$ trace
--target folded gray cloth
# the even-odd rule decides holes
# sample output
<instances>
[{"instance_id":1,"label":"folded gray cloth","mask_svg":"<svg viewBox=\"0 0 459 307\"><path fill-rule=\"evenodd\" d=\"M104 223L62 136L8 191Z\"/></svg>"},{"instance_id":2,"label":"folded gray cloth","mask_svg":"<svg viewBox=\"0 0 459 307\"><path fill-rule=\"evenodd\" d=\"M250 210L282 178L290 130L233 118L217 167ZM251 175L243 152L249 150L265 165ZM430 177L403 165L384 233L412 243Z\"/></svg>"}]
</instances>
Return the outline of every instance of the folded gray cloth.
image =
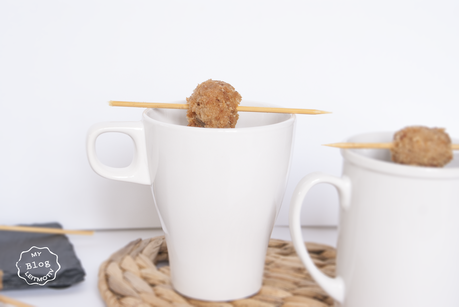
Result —
<instances>
[{"instance_id":1,"label":"folded gray cloth","mask_svg":"<svg viewBox=\"0 0 459 307\"><path fill-rule=\"evenodd\" d=\"M75 253L73 246L65 235L8 231L0 231L0 290L5 289L27 289L34 287L65 288L84 280L85 272L80 262ZM53 228L63 228L59 223L48 223L46 224L22 225L20 226L27 226Z\"/></svg>"}]
</instances>

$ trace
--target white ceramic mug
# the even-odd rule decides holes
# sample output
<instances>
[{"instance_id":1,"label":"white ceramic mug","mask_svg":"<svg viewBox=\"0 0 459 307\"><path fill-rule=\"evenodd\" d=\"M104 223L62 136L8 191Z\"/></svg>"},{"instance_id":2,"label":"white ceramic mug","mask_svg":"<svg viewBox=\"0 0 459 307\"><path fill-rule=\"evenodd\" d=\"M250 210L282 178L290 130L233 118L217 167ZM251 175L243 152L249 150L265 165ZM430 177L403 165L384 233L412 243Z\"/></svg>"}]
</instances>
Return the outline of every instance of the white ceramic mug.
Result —
<instances>
[{"instance_id":1,"label":"white ceramic mug","mask_svg":"<svg viewBox=\"0 0 459 307\"><path fill-rule=\"evenodd\" d=\"M291 114L257 113L241 113L235 129L224 129L187 127L186 110L147 109L143 114L141 122L104 123L93 126L88 133L87 150L90 163L95 172L106 178L151 185L154 200L167 241L173 288L182 294L195 299L218 301L232 300L250 296L258 292L262 284L264 261L270 236L283 199L289 172L296 117ZM102 164L97 157L95 151L96 138L103 132L121 132L130 135L136 144L133 162L127 168L112 168Z\"/></svg>"},{"instance_id":2,"label":"white ceramic mug","mask_svg":"<svg viewBox=\"0 0 459 307\"><path fill-rule=\"evenodd\" d=\"M452 162L443 168L418 167L396 164L390 161L390 154L389 150L371 149L345 149L341 151L344 161L342 178L319 173L311 173L300 181L292 197L290 211L290 227L292 239L297 252L308 270L320 286L336 300L336 306L355 307L401 307L412 306L421 307L442 306L459 307L459 156L455 156ZM311 187L319 183L329 183L337 188L340 198L340 213L337 248L337 267L336 278L330 278L318 270L305 250L300 230L300 211L305 196ZM393 133L370 133L352 137L348 142L391 142Z\"/></svg>"}]
</instances>

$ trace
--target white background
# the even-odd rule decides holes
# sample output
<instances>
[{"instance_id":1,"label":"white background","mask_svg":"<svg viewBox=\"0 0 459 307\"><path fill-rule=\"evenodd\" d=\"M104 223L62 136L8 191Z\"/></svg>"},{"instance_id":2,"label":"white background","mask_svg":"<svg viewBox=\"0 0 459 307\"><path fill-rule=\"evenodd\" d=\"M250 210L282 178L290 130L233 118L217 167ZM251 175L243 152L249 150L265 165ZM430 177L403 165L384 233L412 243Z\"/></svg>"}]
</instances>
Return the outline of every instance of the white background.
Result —
<instances>
[{"instance_id":1,"label":"white background","mask_svg":"<svg viewBox=\"0 0 459 307\"><path fill-rule=\"evenodd\" d=\"M104 179L95 174L88 165L85 150L86 131L95 122L119 120L139 120L142 109L108 107L108 100L167 102L186 99L199 83L211 78L228 82L237 89L244 99L265 102L293 108L313 108L334 112L328 115L299 115L291 173L282 210L277 221L277 225L286 225L289 201L295 185L307 173L318 171L340 176L341 158L338 150L321 146L326 143L337 142L357 133L385 130L397 130L409 125L444 126L453 137L459 137L459 2L451 0L324 1L119 1L97 0L64 1L0 0L0 224L8 224L59 221L67 228L135 228L159 226L148 187ZM331 186L317 186L308 196L302 219L304 225L336 225L338 208L336 192ZM125 136L105 135L99 139L98 148L102 159L113 166L127 166L132 154L131 141Z\"/></svg>"}]
</instances>

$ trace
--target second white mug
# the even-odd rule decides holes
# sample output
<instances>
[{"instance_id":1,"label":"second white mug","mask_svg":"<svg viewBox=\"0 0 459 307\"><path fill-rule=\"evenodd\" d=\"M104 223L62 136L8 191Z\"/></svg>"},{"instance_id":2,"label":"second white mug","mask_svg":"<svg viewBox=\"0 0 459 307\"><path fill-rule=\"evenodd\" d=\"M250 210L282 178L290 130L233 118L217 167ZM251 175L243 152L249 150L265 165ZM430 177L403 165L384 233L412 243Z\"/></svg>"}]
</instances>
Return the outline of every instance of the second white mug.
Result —
<instances>
[{"instance_id":1,"label":"second white mug","mask_svg":"<svg viewBox=\"0 0 459 307\"><path fill-rule=\"evenodd\" d=\"M390 162L390 151L375 149L345 149L341 151L344 160L342 178L320 173L309 174L300 181L292 197L290 211L290 227L292 239L298 254L313 277L322 288L337 301L336 306L351 307L401 307L412 306L421 307L442 306L455 307L459 306L459 296L456 291L459 284L459 159L457 154L452 162L443 168L420 167L397 164ZM337 246L337 267L336 278L331 278L323 274L313 263L305 249L301 235L300 212L304 198L310 188L319 183L328 183L336 187L340 196L340 208L339 231ZM391 142L393 133L370 133L352 137L348 142Z\"/></svg>"}]
</instances>

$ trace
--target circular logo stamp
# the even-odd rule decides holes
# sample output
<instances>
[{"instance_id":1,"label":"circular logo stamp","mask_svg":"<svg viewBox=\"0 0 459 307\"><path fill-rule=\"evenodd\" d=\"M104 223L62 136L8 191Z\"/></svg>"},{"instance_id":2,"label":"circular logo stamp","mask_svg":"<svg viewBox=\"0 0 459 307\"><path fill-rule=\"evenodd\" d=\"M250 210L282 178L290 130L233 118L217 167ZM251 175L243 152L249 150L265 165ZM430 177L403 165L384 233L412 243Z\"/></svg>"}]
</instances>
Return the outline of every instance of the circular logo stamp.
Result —
<instances>
[{"instance_id":1,"label":"circular logo stamp","mask_svg":"<svg viewBox=\"0 0 459 307\"><path fill-rule=\"evenodd\" d=\"M58 261L58 256L46 247L39 247L33 246L28 250L22 252L16 264L18 271L18 276L26 281L30 285L37 285L44 286L46 283L55 279L57 274L61 267Z\"/></svg>"}]
</instances>

